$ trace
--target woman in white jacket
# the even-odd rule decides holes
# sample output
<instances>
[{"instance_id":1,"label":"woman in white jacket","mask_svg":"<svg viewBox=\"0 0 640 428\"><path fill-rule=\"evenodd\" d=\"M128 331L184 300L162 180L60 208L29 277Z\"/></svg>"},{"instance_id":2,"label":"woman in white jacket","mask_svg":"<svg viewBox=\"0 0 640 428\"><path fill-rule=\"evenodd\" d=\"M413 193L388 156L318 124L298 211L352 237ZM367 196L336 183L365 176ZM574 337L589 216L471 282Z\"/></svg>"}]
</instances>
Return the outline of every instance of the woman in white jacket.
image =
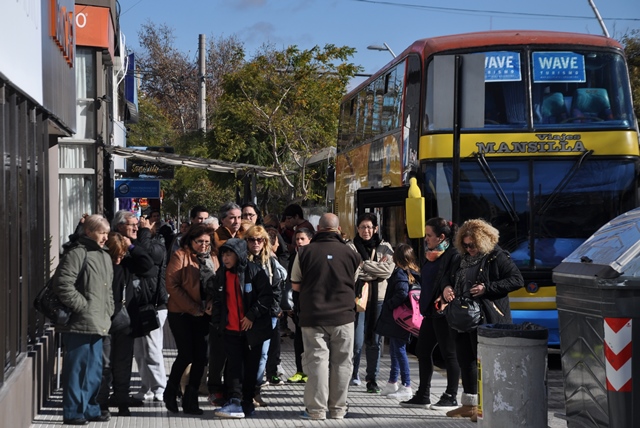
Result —
<instances>
[{"instance_id":1,"label":"woman in white jacket","mask_svg":"<svg viewBox=\"0 0 640 428\"><path fill-rule=\"evenodd\" d=\"M382 337L375 333L375 325L381 310L387 285L387 280L391 275L395 266L393 259L393 250L390 244L382 240L378 232L378 220L376 215L372 213L364 213L357 220L357 236L347 244L362 256L363 261L358 272L358 282L356 286L356 294L359 295L359 291L365 283L369 284L369 296L365 312L356 313L353 367L351 385L360 386L359 368L362 349L364 344L367 363L365 378L368 393L379 393L380 389L377 383L377 377L379 373L381 345Z\"/></svg>"}]
</instances>

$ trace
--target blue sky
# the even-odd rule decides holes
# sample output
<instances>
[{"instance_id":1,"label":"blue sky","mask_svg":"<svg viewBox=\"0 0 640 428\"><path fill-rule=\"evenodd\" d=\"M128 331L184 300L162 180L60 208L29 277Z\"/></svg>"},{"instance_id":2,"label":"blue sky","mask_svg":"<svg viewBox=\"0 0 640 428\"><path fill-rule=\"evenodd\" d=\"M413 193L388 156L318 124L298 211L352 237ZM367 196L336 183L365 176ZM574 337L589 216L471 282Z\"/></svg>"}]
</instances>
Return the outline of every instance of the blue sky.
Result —
<instances>
[{"instance_id":1,"label":"blue sky","mask_svg":"<svg viewBox=\"0 0 640 428\"><path fill-rule=\"evenodd\" d=\"M121 29L125 33L127 48L139 50L137 34L143 23L166 24L174 30L175 46L183 52L191 52L196 57L199 34L205 34L207 38L237 36L244 44L248 60L252 57L258 47L267 42L280 49L293 44L303 49L330 44L355 47L357 52L350 60L364 67L364 73L374 73L392 58L388 51L367 50L367 46L387 44L397 55L414 41L421 38L465 32L507 29L532 29L566 31L595 34L603 33L587 0L537 0L529 2L509 0L462 0L456 1L434 0L225 0L121 0ZM640 0L594 0L611 36L617 38L632 29L640 29Z\"/></svg>"}]
</instances>

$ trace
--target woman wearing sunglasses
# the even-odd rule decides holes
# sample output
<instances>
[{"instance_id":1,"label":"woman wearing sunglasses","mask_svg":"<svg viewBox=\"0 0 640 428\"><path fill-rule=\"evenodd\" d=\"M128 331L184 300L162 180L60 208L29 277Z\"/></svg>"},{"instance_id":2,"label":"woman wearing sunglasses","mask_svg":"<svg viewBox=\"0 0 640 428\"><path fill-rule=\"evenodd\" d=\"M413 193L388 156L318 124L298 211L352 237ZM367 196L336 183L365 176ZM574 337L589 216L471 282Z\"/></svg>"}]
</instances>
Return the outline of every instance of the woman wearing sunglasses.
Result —
<instances>
[{"instance_id":1,"label":"woman wearing sunglasses","mask_svg":"<svg viewBox=\"0 0 640 428\"><path fill-rule=\"evenodd\" d=\"M480 302L483 324L512 323L508 294L524 286L522 274L511 259L509 253L498 247L499 231L483 219L472 219L463 223L455 238L455 246L461 255L459 261L453 265L449 285L443 287L442 298L446 303L451 302L458 294ZM477 348L478 342L477 327L465 332L455 331L454 335L458 362L460 366L463 389L461 400L462 406L446 413L450 417L462 417L477 421L478 390L477 381Z\"/></svg>"},{"instance_id":2,"label":"woman wearing sunglasses","mask_svg":"<svg viewBox=\"0 0 640 428\"><path fill-rule=\"evenodd\" d=\"M281 292L283 284L287 276L287 270L281 266L273 252L269 234L263 226L251 226L244 235L247 242L248 260L261 266L267 275L272 288L273 300L270 310L272 329L271 338L263 343L257 375L256 392L254 399L257 405L261 406L266 405L261 397L260 392L266 370L267 379L266 383L273 385L280 385L285 384L278 375L277 367L280 362L280 352L279 327L278 320L282 313L280 306Z\"/></svg>"},{"instance_id":3,"label":"woman wearing sunglasses","mask_svg":"<svg viewBox=\"0 0 640 428\"><path fill-rule=\"evenodd\" d=\"M165 408L174 413L178 413L177 398L181 377L188 365L191 364L189 380L182 399L183 413L200 415L204 412L198 407L198 390L207 360L207 349L206 336L209 332L209 316L211 312L211 305L204 290L210 288L206 285L212 281L219 266L217 258L211 256L212 237L210 228L204 224L196 224L191 227L181 242L183 246L172 255L166 269L166 287L169 294L168 309L168 317L169 325L175 339L178 354L172 366L164 395Z\"/></svg>"}]
</instances>

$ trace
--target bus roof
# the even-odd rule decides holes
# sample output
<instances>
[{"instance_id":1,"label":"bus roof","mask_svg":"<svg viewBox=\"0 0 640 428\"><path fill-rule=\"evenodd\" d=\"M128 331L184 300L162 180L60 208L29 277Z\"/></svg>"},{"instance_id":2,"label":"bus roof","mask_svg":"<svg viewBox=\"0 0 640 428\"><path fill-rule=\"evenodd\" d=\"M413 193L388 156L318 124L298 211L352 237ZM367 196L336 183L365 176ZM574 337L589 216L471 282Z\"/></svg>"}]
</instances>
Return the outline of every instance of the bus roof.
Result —
<instances>
[{"instance_id":1,"label":"bus roof","mask_svg":"<svg viewBox=\"0 0 640 428\"><path fill-rule=\"evenodd\" d=\"M365 81L348 93L352 94L359 91L371 81L374 80L388 69L402 60L410 53L418 53L421 57L435 53L465 49L481 48L490 46L535 45L569 45L611 48L622 50L622 46L614 39L603 36L578 33L547 31L519 30L499 30L458 34L419 39L413 43L399 55Z\"/></svg>"}]
</instances>

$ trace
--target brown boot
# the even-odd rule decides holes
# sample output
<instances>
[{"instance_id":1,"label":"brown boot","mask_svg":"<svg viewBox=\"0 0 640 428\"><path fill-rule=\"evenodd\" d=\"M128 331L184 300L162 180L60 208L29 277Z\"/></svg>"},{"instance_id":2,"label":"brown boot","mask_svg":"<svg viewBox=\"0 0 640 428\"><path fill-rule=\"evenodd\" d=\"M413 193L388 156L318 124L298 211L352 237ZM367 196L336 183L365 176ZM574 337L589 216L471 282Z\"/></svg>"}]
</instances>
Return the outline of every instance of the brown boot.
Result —
<instances>
[{"instance_id":1,"label":"brown boot","mask_svg":"<svg viewBox=\"0 0 640 428\"><path fill-rule=\"evenodd\" d=\"M470 418L471 421L475 423L477 423L478 417L477 407L476 406Z\"/></svg>"},{"instance_id":2,"label":"brown boot","mask_svg":"<svg viewBox=\"0 0 640 428\"><path fill-rule=\"evenodd\" d=\"M477 402L478 398L477 394L470 394L462 393L461 402L462 406L448 412L445 414L449 417L460 418L471 418L474 413L477 419Z\"/></svg>"}]
</instances>

